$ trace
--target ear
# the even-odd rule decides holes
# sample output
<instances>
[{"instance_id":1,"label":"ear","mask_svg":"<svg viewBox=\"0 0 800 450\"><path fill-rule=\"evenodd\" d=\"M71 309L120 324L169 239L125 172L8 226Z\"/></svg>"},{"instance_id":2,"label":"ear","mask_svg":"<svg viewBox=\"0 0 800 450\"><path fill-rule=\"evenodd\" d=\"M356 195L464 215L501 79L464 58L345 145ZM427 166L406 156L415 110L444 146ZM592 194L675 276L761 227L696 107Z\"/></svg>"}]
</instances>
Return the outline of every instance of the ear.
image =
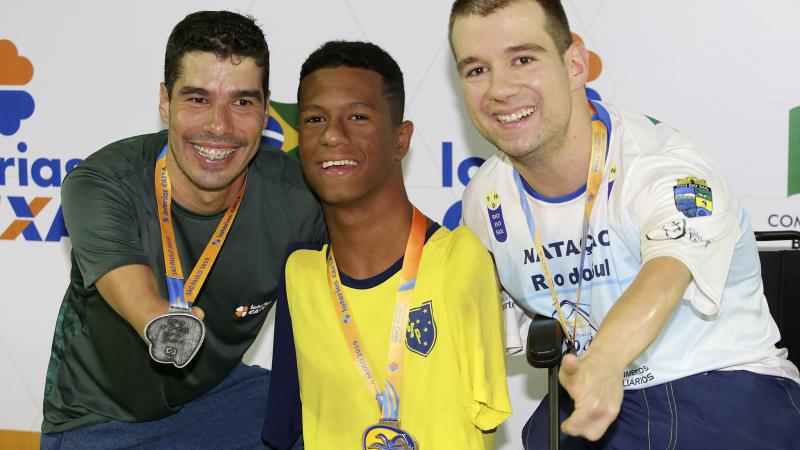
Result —
<instances>
[{"instance_id":1,"label":"ear","mask_svg":"<svg viewBox=\"0 0 800 450\"><path fill-rule=\"evenodd\" d=\"M397 139L397 144L395 150L395 160L400 161L405 157L409 150L411 138L413 134L414 126L411 121L404 121L396 127Z\"/></svg>"},{"instance_id":2,"label":"ear","mask_svg":"<svg viewBox=\"0 0 800 450\"><path fill-rule=\"evenodd\" d=\"M165 123L169 124L169 97L167 89L165 83L161 83L160 86L159 111L161 120Z\"/></svg>"},{"instance_id":3,"label":"ear","mask_svg":"<svg viewBox=\"0 0 800 450\"><path fill-rule=\"evenodd\" d=\"M268 90L265 94L264 105L265 110L264 115L264 117L262 125L262 130L266 128L268 123L269 115L269 111L270 105L269 100L271 95L271 91Z\"/></svg>"},{"instance_id":4,"label":"ear","mask_svg":"<svg viewBox=\"0 0 800 450\"><path fill-rule=\"evenodd\" d=\"M581 42L575 40L565 52L564 57L564 63L567 68L572 90L583 89L588 81L589 71L589 53Z\"/></svg>"}]
</instances>

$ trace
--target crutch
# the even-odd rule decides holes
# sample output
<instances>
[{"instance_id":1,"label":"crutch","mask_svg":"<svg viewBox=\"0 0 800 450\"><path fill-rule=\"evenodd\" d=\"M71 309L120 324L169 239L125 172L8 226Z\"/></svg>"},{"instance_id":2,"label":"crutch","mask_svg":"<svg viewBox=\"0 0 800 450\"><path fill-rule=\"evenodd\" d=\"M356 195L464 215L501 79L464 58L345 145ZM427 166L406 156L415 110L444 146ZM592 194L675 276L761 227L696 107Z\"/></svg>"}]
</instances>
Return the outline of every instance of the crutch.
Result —
<instances>
[{"instance_id":1,"label":"crutch","mask_svg":"<svg viewBox=\"0 0 800 450\"><path fill-rule=\"evenodd\" d=\"M557 320L540 315L536 315L529 326L526 350L526 358L530 365L536 368L548 368L548 413L549 423L548 438L550 450L558 450L560 435L559 398L559 386L558 373L563 354L562 352L564 336L562 327Z\"/></svg>"}]
</instances>

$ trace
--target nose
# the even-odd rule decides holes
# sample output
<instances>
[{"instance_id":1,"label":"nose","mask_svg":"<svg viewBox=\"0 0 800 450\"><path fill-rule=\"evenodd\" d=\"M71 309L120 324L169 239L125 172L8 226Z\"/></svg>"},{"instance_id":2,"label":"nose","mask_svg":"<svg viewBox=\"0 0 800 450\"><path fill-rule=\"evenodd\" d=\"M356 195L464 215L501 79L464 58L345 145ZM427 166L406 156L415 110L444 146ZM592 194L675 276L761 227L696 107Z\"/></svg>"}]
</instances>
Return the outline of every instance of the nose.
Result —
<instances>
[{"instance_id":1,"label":"nose","mask_svg":"<svg viewBox=\"0 0 800 450\"><path fill-rule=\"evenodd\" d=\"M339 119L331 118L327 123L320 137L320 143L325 146L330 147L335 147L339 145L345 145L349 143L349 137L347 131Z\"/></svg>"},{"instance_id":2,"label":"nose","mask_svg":"<svg viewBox=\"0 0 800 450\"><path fill-rule=\"evenodd\" d=\"M231 133L233 130L233 120L229 105L222 102L211 105L208 114L208 118L205 125L206 131L214 135L225 135Z\"/></svg>"},{"instance_id":3,"label":"nose","mask_svg":"<svg viewBox=\"0 0 800 450\"><path fill-rule=\"evenodd\" d=\"M490 84L488 93L490 99L500 102L504 102L515 95L519 92L519 86L511 71L505 68L498 68L490 72Z\"/></svg>"}]
</instances>

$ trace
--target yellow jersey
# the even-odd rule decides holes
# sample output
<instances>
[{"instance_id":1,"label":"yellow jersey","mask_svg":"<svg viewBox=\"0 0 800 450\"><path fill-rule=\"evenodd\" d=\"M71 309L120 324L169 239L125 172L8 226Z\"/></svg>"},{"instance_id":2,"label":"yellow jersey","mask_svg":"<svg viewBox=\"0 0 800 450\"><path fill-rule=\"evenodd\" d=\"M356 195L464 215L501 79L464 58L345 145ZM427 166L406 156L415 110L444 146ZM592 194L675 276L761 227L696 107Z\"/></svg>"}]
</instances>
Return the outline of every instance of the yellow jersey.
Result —
<instances>
[{"instance_id":1,"label":"yellow jersey","mask_svg":"<svg viewBox=\"0 0 800 450\"><path fill-rule=\"evenodd\" d=\"M401 428L410 433L424 450L464 449L486 450L484 432L493 430L511 414L506 379L501 308L491 257L469 229L461 226L452 232L437 226L431 229L423 250L410 307L403 366L403 391L400 398ZM276 313L275 349L265 439L271 433L286 434L285 445L299 430L296 416L293 426L282 426L298 410L297 399L302 405L302 431L305 447L310 450L341 450L362 448L362 435L369 426L378 422L380 415L378 404L355 367L339 324L328 284L326 260L328 245L318 249L295 250L287 259L285 270L285 299L279 298ZM398 285L402 259L382 273L366 280L356 280L340 272L345 294L368 354L379 386L383 386L390 328ZM267 441L279 447L273 437Z\"/></svg>"}]
</instances>

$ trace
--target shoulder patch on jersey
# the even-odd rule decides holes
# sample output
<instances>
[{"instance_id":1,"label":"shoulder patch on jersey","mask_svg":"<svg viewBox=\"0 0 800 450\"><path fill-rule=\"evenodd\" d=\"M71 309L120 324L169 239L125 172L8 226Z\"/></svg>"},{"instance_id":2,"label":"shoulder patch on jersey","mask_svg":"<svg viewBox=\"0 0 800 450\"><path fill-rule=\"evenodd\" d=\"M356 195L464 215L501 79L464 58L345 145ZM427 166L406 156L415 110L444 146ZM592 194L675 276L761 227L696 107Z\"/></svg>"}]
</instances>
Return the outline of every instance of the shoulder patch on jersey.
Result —
<instances>
[{"instance_id":1,"label":"shoulder patch on jersey","mask_svg":"<svg viewBox=\"0 0 800 450\"><path fill-rule=\"evenodd\" d=\"M693 176L675 180L677 184L673 188L674 201L677 209L689 218L708 216L712 215L713 209L713 200L711 187L707 186L706 180L700 179Z\"/></svg>"},{"instance_id":2,"label":"shoulder patch on jersey","mask_svg":"<svg viewBox=\"0 0 800 450\"><path fill-rule=\"evenodd\" d=\"M501 203L499 194L495 191L491 191L486 194L485 198L487 206L487 211L490 224L492 228L492 233L497 241L503 243L507 238L507 233L502 211Z\"/></svg>"},{"instance_id":3,"label":"shoulder patch on jersey","mask_svg":"<svg viewBox=\"0 0 800 450\"><path fill-rule=\"evenodd\" d=\"M429 355L435 344L437 336L437 331L433 313L432 302L430 300L417 307L409 310L409 319L406 330L406 345L408 349L415 353L425 357Z\"/></svg>"}]
</instances>

